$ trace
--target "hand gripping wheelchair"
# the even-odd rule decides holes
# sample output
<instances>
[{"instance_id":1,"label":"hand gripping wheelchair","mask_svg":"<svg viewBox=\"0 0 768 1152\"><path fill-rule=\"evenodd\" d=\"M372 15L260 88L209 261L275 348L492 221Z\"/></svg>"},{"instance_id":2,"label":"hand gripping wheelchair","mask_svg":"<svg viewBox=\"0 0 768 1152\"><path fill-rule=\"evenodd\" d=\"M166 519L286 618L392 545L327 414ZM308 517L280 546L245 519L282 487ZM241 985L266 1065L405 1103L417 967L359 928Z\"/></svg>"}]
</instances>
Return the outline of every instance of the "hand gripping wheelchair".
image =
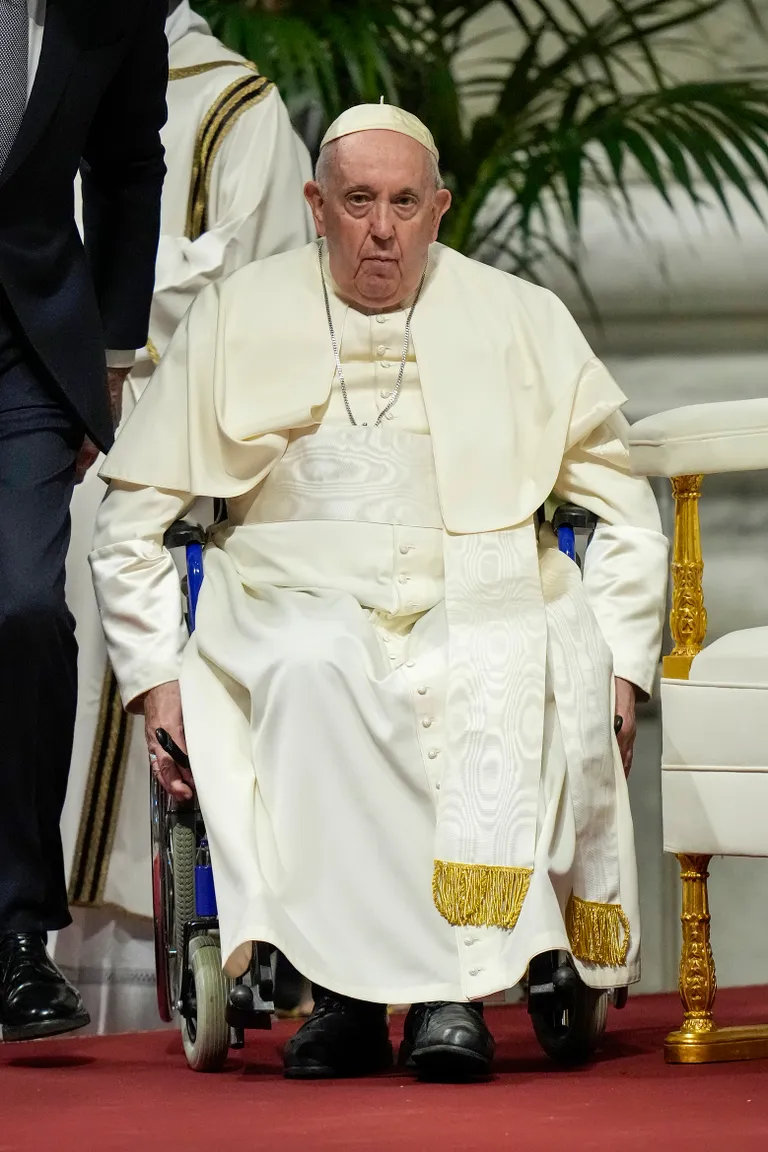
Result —
<instances>
[{"instance_id":1,"label":"hand gripping wheelchair","mask_svg":"<svg viewBox=\"0 0 768 1152\"><path fill-rule=\"evenodd\" d=\"M158 1013L164 1022L179 1018L187 1061L194 1071L219 1071L224 1065L230 1048L243 1048L246 1029L270 1029L273 1011L273 947L255 942L248 973L234 981L222 973L216 899L204 823L197 799L183 802L169 797L153 776L151 782L153 898ZM588 1061L599 1045L605 1031L609 1001L620 1009L626 1002L628 989L598 990L587 987L579 977L568 953L555 951L539 955L530 962L527 980L528 1010L538 1042L552 1060L564 1066ZM169 550L185 548L187 621L190 632L194 629L197 600L203 578L202 556L206 533L199 526L178 520L166 533L164 543ZM576 537L589 538L596 524L595 516L574 505L561 505L551 518L560 549L579 565Z\"/></svg>"}]
</instances>

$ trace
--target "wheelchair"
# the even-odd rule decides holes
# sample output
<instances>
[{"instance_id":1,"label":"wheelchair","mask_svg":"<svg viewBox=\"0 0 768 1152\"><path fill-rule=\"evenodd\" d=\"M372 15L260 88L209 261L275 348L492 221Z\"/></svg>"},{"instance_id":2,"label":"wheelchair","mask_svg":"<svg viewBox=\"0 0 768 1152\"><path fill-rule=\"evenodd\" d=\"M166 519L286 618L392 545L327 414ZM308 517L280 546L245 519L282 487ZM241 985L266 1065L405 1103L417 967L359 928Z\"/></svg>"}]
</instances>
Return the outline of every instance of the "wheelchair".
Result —
<instances>
[{"instance_id":1,"label":"wheelchair","mask_svg":"<svg viewBox=\"0 0 768 1152\"><path fill-rule=\"evenodd\" d=\"M274 947L254 942L250 967L244 976L232 981L223 974L214 883L203 818L197 800L181 801L171 798L152 775L151 800L153 908L158 1011L163 1022L179 1021L185 1054L190 1068L198 1072L221 1071L230 1050L244 1047L246 1029L270 1029L274 1012L273 995ZM527 976L527 1007L539 1045L554 1062L564 1066L588 1062L602 1042L610 1003L621 1009L627 1000L627 989L595 990L584 984L567 952L550 951L532 959ZM199 526L178 520L166 533L164 543L169 550L184 549L186 566L185 587L188 629L194 631L197 600L203 578L202 557L206 534ZM590 537L597 519L575 505L560 505L551 518L560 549L580 566L577 537Z\"/></svg>"},{"instance_id":2,"label":"wheelchair","mask_svg":"<svg viewBox=\"0 0 768 1152\"><path fill-rule=\"evenodd\" d=\"M221 1071L230 1049L243 1048L246 1029L271 1029L273 1012L273 947L254 942L249 970L235 981L223 974L215 890L203 818L196 796L190 802L170 798L153 775L151 781L152 877L157 1003L160 1018L168 1024L178 1017L187 1062L195 1072ZM185 591L187 603L187 626L193 632L197 600L203 577L202 556L206 535L202 527L178 520L167 532L163 541L168 550L185 549L186 563Z\"/></svg>"}]
</instances>

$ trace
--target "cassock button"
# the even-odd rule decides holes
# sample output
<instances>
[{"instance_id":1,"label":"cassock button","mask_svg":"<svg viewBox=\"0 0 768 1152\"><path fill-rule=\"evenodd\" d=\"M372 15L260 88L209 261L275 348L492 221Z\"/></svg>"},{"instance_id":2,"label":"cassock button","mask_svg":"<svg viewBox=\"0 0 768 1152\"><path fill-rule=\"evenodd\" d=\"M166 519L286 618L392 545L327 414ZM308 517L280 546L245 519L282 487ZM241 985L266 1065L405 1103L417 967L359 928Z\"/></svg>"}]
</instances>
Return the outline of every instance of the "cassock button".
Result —
<instances>
[{"instance_id":1,"label":"cassock button","mask_svg":"<svg viewBox=\"0 0 768 1152\"><path fill-rule=\"evenodd\" d=\"M410 550L410 546L404 544L399 547L399 552L403 555L407 555Z\"/></svg>"},{"instance_id":2,"label":"cassock button","mask_svg":"<svg viewBox=\"0 0 768 1152\"><path fill-rule=\"evenodd\" d=\"M481 968L474 968L469 970L469 975L474 977L478 975L479 975L482 970Z\"/></svg>"},{"instance_id":3,"label":"cassock button","mask_svg":"<svg viewBox=\"0 0 768 1152\"><path fill-rule=\"evenodd\" d=\"M406 575L402 574L398 577L398 582L402 585L406 584L407 583L409 578Z\"/></svg>"},{"instance_id":4,"label":"cassock button","mask_svg":"<svg viewBox=\"0 0 768 1152\"><path fill-rule=\"evenodd\" d=\"M382 324L386 323L386 316L382 315L377 315L375 318L377 323Z\"/></svg>"},{"instance_id":5,"label":"cassock button","mask_svg":"<svg viewBox=\"0 0 768 1152\"><path fill-rule=\"evenodd\" d=\"M416 666L415 665L415 661L411 660L407 661L406 666L407 668L411 669Z\"/></svg>"},{"instance_id":6,"label":"cassock button","mask_svg":"<svg viewBox=\"0 0 768 1152\"><path fill-rule=\"evenodd\" d=\"M422 719L422 726L426 729L431 727L433 722L431 718L427 717Z\"/></svg>"},{"instance_id":7,"label":"cassock button","mask_svg":"<svg viewBox=\"0 0 768 1152\"><path fill-rule=\"evenodd\" d=\"M381 361L380 363L380 367L383 368L387 369L391 367L391 363L388 361Z\"/></svg>"},{"instance_id":8,"label":"cassock button","mask_svg":"<svg viewBox=\"0 0 768 1152\"><path fill-rule=\"evenodd\" d=\"M466 937L464 941L465 946L469 947L473 945L476 942L474 937Z\"/></svg>"},{"instance_id":9,"label":"cassock button","mask_svg":"<svg viewBox=\"0 0 768 1152\"><path fill-rule=\"evenodd\" d=\"M428 757L433 760L437 758L439 754L439 750L434 748L429 750Z\"/></svg>"},{"instance_id":10,"label":"cassock button","mask_svg":"<svg viewBox=\"0 0 768 1152\"><path fill-rule=\"evenodd\" d=\"M439 791L441 787L440 782L436 782L434 786L435 788L435 790Z\"/></svg>"},{"instance_id":11,"label":"cassock button","mask_svg":"<svg viewBox=\"0 0 768 1152\"><path fill-rule=\"evenodd\" d=\"M380 397L384 399L389 398L392 394L390 390L386 389L382 389L380 392Z\"/></svg>"},{"instance_id":12,"label":"cassock button","mask_svg":"<svg viewBox=\"0 0 768 1152\"><path fill-rule=\"evenodd\" d=\"M377 348L377 354L382 357L387 351L387 346L380 344Z\"/></svg>"},{"instance_id":13,"label":"cassock button","mask_svg":"<svg viewBox=\"0 0 768 1152\"><path fill-rule=\"evenodd\" d=\"M422 696L426 695L428 690L426 686L422 686L417 689L418 694Z\"/></svg>"}]
</instances>

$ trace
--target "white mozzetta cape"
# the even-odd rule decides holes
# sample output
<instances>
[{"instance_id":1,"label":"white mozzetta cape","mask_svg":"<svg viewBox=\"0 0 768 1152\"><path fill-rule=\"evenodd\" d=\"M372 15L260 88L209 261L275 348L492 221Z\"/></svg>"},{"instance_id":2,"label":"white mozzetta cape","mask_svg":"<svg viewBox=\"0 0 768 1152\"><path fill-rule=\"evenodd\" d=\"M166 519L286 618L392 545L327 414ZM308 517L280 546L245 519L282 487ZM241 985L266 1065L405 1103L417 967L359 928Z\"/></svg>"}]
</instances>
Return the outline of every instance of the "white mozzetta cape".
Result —
<instances>
[{"instance_id":1,"label":"white mozzetta cape","mask_svg":"<svg viewBox=\"0 0 768 1152\"><path fill-rule=\"evenodd\" d=\"M571 910L571 938L585 938L583 958L602 964L624 964L629 941L626 917L620 906L615 827L615 744L611 736L611 655L587 604L575 567L552 548L540 557L533 517L555 486L565 455L616 412L625 398L590 349L564 306L549 293L435 245L413 324L414 348L430 427L444 540L446 607L450 653L447 704L449 753L438 810L433 897L449 923L514 927L529 887L535 852L547 668L551 677L572 779L584 780L580 835L583 857ZM250 266L199 296L101 473L121 481L188 493L232 498L254 489L284 455L291 431L319 424L335 371L323 303L317 249L313 246ZM583 501L600 515L612 489L602 476L601 495ZM336 298L332 304L336 330L341 334L348 309ZM458 330L472 335L455 341Z\"/></svg>"},{"instance_id":2,"label":"white mozzetta cape","mask_svg":"<svg viewBox=\"0 0 768 1152\"><path fill-rule=\"evenodd\" d=\"M565 306L551 293L436 244L431 249L429 274L413 319L413 341L433 441L442 513L446 529L453 534L491 531L524 523L552 492L565 452L608 418L627 400L590 348ZM284 452L288 430L313 426L329 395L335 370L321 288L316 244L252 264L201 293L189 311L154 378L148 404L141 400L102 470L102 477L218 497L232 497L252 489ZM476 338L458 343L451 339L458 323ZM334 320L340 335L346 310L334 300Z\"/></svg>"}]
</instances>

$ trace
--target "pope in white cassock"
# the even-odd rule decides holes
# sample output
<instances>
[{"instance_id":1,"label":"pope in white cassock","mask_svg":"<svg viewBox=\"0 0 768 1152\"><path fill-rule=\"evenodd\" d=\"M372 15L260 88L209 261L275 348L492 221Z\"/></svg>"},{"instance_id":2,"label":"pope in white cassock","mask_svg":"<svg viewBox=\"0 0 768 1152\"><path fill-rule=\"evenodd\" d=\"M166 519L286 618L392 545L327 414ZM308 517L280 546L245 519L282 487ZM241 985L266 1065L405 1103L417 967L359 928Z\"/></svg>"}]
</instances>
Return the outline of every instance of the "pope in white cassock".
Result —
<instances>
[{"instance_id":1,"label":"pope in white cassock","mask_svg":"<svg viewBox=\"0 0 768 1152\"><path fill-rule=\"evenodd\" d=\"M312 171L309 154L293 129L279 92L255 67L222 45L186 0L171 0L166 28L170 51L169 116L163 135L168 170L162 198L162 223L148 348L140 350L125 387L125 409L128 413L149 383L156 364L192 301L202 289L250 262L304 245L316 234L302 190ZM68 562L68 594L78 625L80 695L70 785L62 830L69 870L71 903L89 908L109 907L103 913L75 912L75 929L59 937L56 957L90 984L89 970L98 969L100 978L119 972L121 984L105 983L98 1006L89 987L91 1012L106 1026L155 1020L151 986L140 981L153 968L152 944L135 920L127 920L114 910L151 917L146 749L141 728L126 721L107 659L87 562L97 509L105 490L94 469L76 491L73 503L73 533ZM149 1004L145 1017L141 1000L145 990Z\"/></svg>"},{"instance_id":2,"label":"pope in white cassock","mask_svg":"<svg viewBox=\"0 0 768 1152\"><path fill-rule=\"evenodd\" d=\"M518 983L532 957L548 950L567 950L584 982L596 989L626 985L639 978L640 926L632 828L624 770L631 762L635 696L651 689L660 646L667 549L650 487L629 473L622 395L562 304L548 292L436 244L440 219L450 206L431 133L409 113L379 104L344 113L325 136L316 179L305 188L322 242L247 267L199 295L101 472L111 483L99 516L91 563L108 646L126 706L144 714L152 767L171 794L189 797L191 781L158 746L154 733L162 726L188 751L211 845L225 970L232 977L246 971L253 939L274 943L315 985L315 1012L285 1048L286 1072L297 1077L374 1071L391 1060L384 1004L410 1002L403 1056L424 1074L460 1077L489 1068L494 1044L482 1017L482 998ZM176 567L161 543L165 529L201 494L227 499L228 518L210 538L194 636L185 643ZM536 518L550 494L589 508L599 519L583 577ZM613 733L614 712L624 719L618 742Z\"/></svg>"}]
</instances>

